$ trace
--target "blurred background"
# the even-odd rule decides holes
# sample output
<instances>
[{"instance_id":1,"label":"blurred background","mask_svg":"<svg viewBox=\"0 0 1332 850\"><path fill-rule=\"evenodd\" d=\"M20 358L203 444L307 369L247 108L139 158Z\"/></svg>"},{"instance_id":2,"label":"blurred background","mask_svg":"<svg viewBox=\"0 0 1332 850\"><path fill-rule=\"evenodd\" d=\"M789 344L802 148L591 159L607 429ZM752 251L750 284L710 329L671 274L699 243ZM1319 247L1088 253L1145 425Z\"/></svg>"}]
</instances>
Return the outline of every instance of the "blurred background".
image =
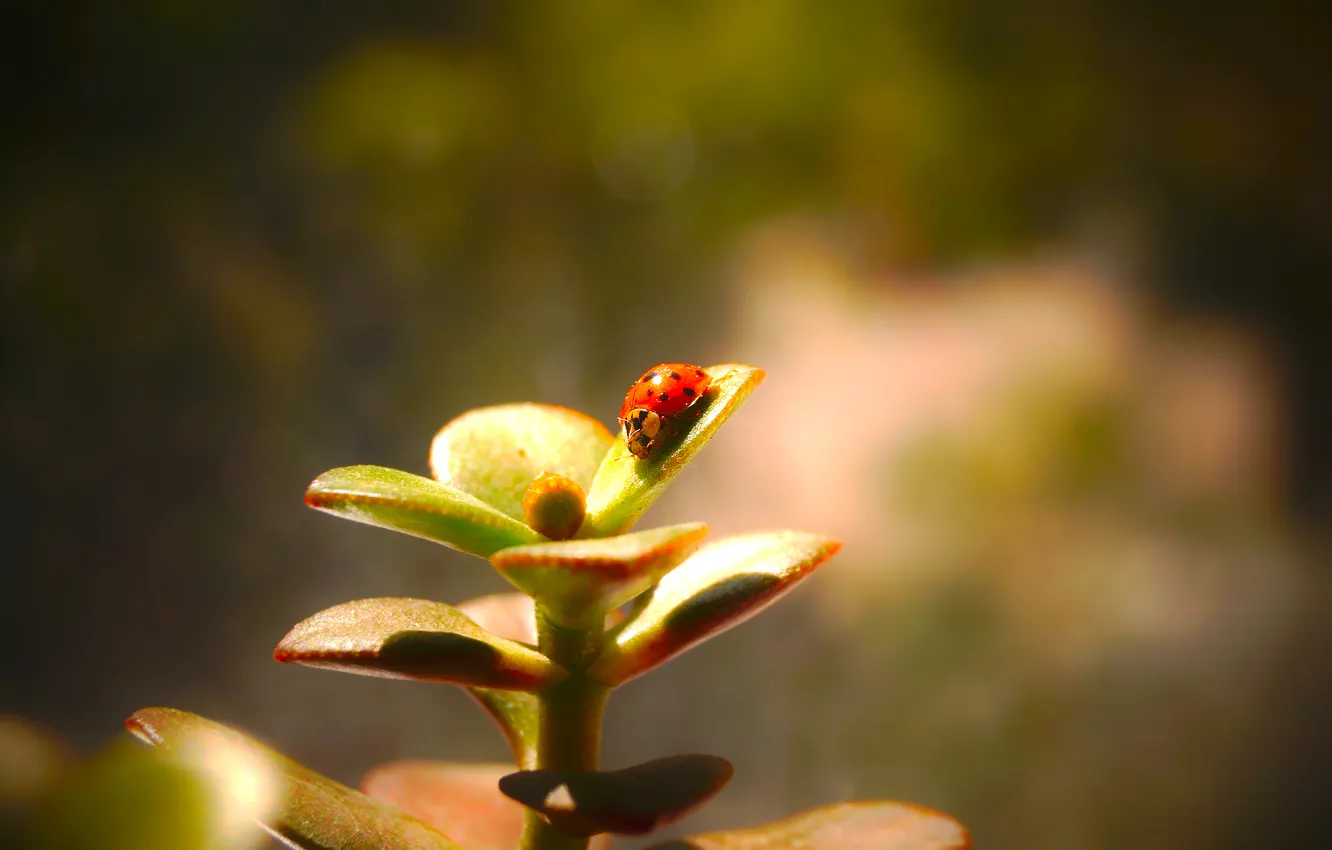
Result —
<instances>
[{"instance_id":1,"label":"blurred background","mask_svg":"<svg viewBox=\"0 0 1332 850\"><path fill-rule=\"evenodd\" d=\"M501 739L460 690L277 666L270 650L291 625L326 606L363 596L410 595L454 602L507 587L483 562L424 542L335 520L302 507L303 486L326 468L368 462L424 473L432 433L468 407L532 399L584 409L611 425L629 381L658 360L756 363L769 380L645 520L648 526L702 518L717 534L789 526L840 536L844 553L770 612L616 693L608 712L607 766L692 750L730 757L737 777L721 797L674 832L748 825L842 798L899 798L955 814L988 849L1316 847L1332 830L1332 668L1327 526L1332 510L1332 126L1332 25L1321 5L1020 0L812 0L319 3L23 0L7 5L0 41L0 318L5 489L0 710L43 722L83 753L105 745L135 708L171 704L239 727L346 783L392 758L503 760Z\"/></svg>"}]
</instances>

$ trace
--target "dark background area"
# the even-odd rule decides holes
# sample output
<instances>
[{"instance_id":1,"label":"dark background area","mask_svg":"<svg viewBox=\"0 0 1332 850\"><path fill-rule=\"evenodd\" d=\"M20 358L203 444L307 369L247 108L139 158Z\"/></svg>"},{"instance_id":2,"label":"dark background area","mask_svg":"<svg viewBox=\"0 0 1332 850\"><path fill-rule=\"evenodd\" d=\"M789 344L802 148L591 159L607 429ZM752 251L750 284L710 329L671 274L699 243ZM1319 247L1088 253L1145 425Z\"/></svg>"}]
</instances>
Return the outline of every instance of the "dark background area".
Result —
<instances>
[{"instance_id":1,"label":"dark background area","mask_svg":"<svg viewBox=\"0 0 1332 850\"><path fill-rule=\"evenodd\" d=\"M607 760L617 765L683 750L722 752L737 763L736 788L690 826L748 823L846 796L914 798L957 814L991 847L1315 847L1332 826L1326 559L1332 464L1323 442L1332 424L1332 28L1322 4L1045 2L497 3L181 3L10 2L0 32L0 339L3 345L0 443L7 472L0 710L44 722L84 752L104 744L134 708L170 704L238 725L344 782L390 758L503 759L503 745L459 692L275 666L270 649L293 622L351 597L410 595L454 601L505 588L501 578L458 553L321 517L301 505L303 485L327 468L366 462L423 472L430 436L466 408L530 398L613 417L628 380L655 361L753 361L769 369L772 398L801 398L775 364L806 365L835 383L851 371L832 346L801 345L800 304L745 269L785 268L782 250L807 242L840 259L841 282L807 284L817 302L965 316L979 269L1040 267L1046 255L1073 256L1112 281L1110 301L1149 314L1102 428L1154 394L1152 351L1191 344L1178 328L1221 323L1264 363L1245 398L1273 428L1260 485L1154 501L1150 462L1111 464L1139 483L1081 487L1078 504L1110 509L1118 542L1164 528L1190 565L1179 578L1182 600L1216 576L1229 605L1208 641L1129 645L1074 679L1042 678L995 598L1035 599L1047 584L989 585L998 538L945 510L935 521L975 545L948 561L971 578L894 600L916 619L863 612L837 623L814 598L794 597L772 613L627 689L611 706ZM944 503L978 497L981 514L1009 517L1020 499L972 486L988 474L970 451L949 449ZM1019 417L1051 468L1083 470L1086 457ZM699 488L744 469L740 414L712 472L697 471ZM1031 513L1068 509L1063 489L1022 490ZM1002 719L987 727L964 709L1004 693ZM748 434L799 429L789 418L755 413ZM1171 746L1170 729L1188 729L1207 758ZM847 688L867 695L859 714L831 708ZM709 521L682 494L662 514ZM1018 536L1008 561L1027 565L1037 538ZM1068 543L1074 553L1110 552L1094 534ZM863 624L857 650L841 650L850 622ZM892 560L853 546L851 564ZM953 741L932 749L901 744L922 736ZM852 387L875 396L873 376Z\"/></svg>"}]
</instances>

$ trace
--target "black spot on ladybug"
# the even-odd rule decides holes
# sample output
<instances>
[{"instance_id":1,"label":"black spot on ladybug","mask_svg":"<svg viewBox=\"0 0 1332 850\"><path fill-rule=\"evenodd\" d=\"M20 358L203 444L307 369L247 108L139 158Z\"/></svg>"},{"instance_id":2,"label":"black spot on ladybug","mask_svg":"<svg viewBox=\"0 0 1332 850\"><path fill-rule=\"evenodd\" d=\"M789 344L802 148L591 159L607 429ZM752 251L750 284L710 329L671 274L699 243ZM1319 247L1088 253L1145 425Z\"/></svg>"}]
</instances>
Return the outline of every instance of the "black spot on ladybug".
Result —
<instances>
[{"instance_id":1,"label":"black spot on ladybug","mask_svg":"<svg viewBox=\"0 0 1332 850\"><path fill-rule=\"evenodd\" d=\"M641 378L641 382L647 382L656 377L657 375L656 371L652 371L647 373Z\"/></svg>"},{"instance_id":2,"label":"black spot on ladybug","mask_svg":"<svg viewBox=\"0 0 1332 850\"><path fill-rule=\"evenodd\" d=\"M681 380L681 376L675 372L670 372L669 374L672 379L677 381Z\"/></svg>"},{"instance_id":3,"label":"black spot on ladybug","mask_svg":"<svg viewBox=\"0 0 1332 850\"><path fill-rule=\"evenodd\" d=\"M693 398L696 394L694 389L687 387L683 389L683 393L688 397Z\"/></svg>"},{"instance_id":4,"label":"black spot on ladybug","mask_svg":"<svg viewBox=\"0 0 1332 850\"><path fill-rule=\"evenodd\" d=\"M654 391L650 388L647 392L648 396L651 397L654 395Z\"/></svg>"},{"instance_id":5,"label":"black spot on ladybug","mask_svg":"<svg viewBox=\"0 0 1332 850\"><path fill-rule=\"evenodd\" d=\"M645 435L641 434L638 439L639 444L645 447L651 443L651 439Z\"/></svg>"},{"instance_id":6,"label":"black spot on ladybug","mask_svg":"<svg viewBox=\"0 0 1332 850\"><path fill-rule=\"evenodd\" d=\"M660 401L665 402L669 400L669 395L665 392L660 393Z\"/></svg>"}]
</instances>

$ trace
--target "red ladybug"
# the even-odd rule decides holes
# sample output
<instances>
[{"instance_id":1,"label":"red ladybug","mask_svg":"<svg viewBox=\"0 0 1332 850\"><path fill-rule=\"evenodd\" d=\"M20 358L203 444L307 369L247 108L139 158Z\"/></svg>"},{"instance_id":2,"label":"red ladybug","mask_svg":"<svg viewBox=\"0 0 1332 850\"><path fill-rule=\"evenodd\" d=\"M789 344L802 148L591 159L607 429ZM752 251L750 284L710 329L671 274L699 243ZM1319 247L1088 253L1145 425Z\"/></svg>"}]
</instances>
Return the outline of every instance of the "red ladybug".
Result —
<instances>
[{"instance_id":1,"label":"red ladybug","mask_svg":"<svg viewBox=\"0 0 1332 850\"><path fill-rule=\"evenodd\" d=\"M663 363L652 368L630 387L619 414L627 446L632 455L641 460L646 459L658 435L664 428L669 430L671 421L692 407L707 393L712 379L700 366L680 363Z\"/></svg>"}]
</instances>

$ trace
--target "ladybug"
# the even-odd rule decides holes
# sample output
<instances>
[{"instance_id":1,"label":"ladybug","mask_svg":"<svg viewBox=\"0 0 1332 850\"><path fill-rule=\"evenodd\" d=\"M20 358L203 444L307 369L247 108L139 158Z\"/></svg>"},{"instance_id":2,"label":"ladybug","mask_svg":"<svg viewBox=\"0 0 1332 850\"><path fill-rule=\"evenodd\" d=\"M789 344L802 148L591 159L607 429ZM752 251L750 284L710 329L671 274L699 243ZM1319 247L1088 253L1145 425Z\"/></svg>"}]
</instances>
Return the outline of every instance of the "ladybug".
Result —
<instances>
[{"instance_id":1,"label":"ladybug","mask_svg":"<svg viewBox=\"0 0 1332 850\"><path fill-rule=\"evenodd\" d=\"M707 392L712 378L699 366L680 363L662 363L652 368L629 388L619 414L627 447L632 455L640 460L646 459L659 434L664 430L673 433L671 421L694 407Z\"/></svg>"}]
</instances>

